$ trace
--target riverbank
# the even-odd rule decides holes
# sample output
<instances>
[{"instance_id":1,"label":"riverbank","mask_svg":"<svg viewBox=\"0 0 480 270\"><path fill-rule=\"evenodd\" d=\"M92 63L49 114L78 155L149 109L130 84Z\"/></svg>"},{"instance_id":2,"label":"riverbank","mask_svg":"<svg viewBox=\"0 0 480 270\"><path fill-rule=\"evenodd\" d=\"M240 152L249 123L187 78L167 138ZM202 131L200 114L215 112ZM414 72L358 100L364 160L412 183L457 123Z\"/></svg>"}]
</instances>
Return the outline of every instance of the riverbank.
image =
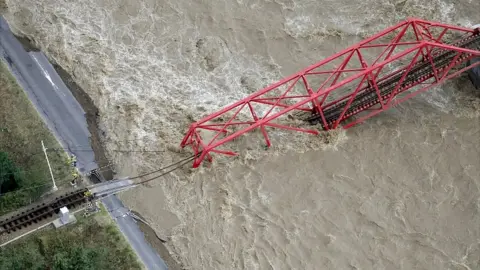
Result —
<instances>
[{"instance_id":1,"label":"riverbank","mask_svg":"<svg viewBox=\"0 0 480 270\"><path fill-rule=\"evenodd\" d=\"M59 65L55 63L52 59L49 59L57 73L86 113L85 117L87 121L89 131L91 135L91 146L94 152L95 158L100 168L100 172L106 180L114 179L115 173L114 168L107 157L102 140L105 135L99 127L98 119L100 112L89 95L76 83L72 76ZM182 268L170 254L165 246L157 237L153 229L146 224L140 222L139 227L146 239L149 245L153 247L158 254L160 254L166 263L169 269L178 270ZM38 48L27 39L16 36L21 42L25 50L30 51L38 51Z\"/></svg>"},{"instance_id":2,"label":"riverbank","mask_svg":"<svg viewBox=\"0 0 480 270\"><path fill-rule=\"evenodd\" d=\"M48 127L64 148L68 148L68 152L74 154L77 158L77 167L81 172L85 173L99 167L95 159L94 151L91 146L91 134L87 123L86 112L77 101L49 61L42 53L37 50L23 47L12 34L7 23L2 18L1 23L2 30L1 35L1 48L4 56L16 78L23 88ZM146 241L142 233L132 218L124 214L127 210L115 195L102 200L110 215L116 222L120 229L144 264L150 269L166 269L165 263Z\"/></svg>"},{"instance_id":3,"label":"riverbank","mask_svg":"<svg viewBox=\"0 0 480 270\"><path fill-rule=\"evenodd\" d=\"M101 168L101 173L105 179L109 180L114 178L115 172L113 166L107 166L111 163L106 156L104 146L102 142L101 135L102 131L98 128L98 121L99 111L91 99L80 86L78 86L70 75L63 68L56 64L53 64L55 69L87 114L86 117L90 133L92 134L91 140L91 144L94 151L96 160ZM159 240L154 231L149 225L139 222L138 225L149 245L153 247L158 254L160 255L167 265L169 270L178 270L182 269L180 265L173 258L168 251L165 245Z\"/></svg>"},{"instance_id":4,"label":"riverbank","mask_svg":"<svg viewBox=\"0 0 480 270\"><path fill-rule=\"evenodd\" d=\"M0 121L1 125L0 140L0 149L19 167L15 174L15 180L21 180L18 187L10 191L2 189L0 204L0 215L8 211L10 216L14 214L11 210L21 211L32 207L32 202L43 203L37 200L42 197L44 203L54 196L59 196L63 190L73 189L70 185L72 168L67 162L67 156L60 143L51 131L28 96L23 88L27 86L18 73L12 74L6 63L0 62ZM143 269L133 251L112 219L108 216L108 212L102 207L101 212L88 218L77 213L77 223L55 230L51 224L55 217L35 222L35 228L17 230L9 234L2 234L0 243L5 245L0 248L0 269L13 269L64 268L79 267L83 269ZM48 155L57 186L60 190L54 193L49 193L52 183L44 153L41 148L41 140L48 148ZM9 54L5 54L9 67L13 68L13 72L18 72L18 63L11 59ZM3 161L0 176L5 176L5 164ZM5 44L5 40L1 40L2 50ZM7 209L6 205L13 206Z\"/></svg>"}]
</instances>

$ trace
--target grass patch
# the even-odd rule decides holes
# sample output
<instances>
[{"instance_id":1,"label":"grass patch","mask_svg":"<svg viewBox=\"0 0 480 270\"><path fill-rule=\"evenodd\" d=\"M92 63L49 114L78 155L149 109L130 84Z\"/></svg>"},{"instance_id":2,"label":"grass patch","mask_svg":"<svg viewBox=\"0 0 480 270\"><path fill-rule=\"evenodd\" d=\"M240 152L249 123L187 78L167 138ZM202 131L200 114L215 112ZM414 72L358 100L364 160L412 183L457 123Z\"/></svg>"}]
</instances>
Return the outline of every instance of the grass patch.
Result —
<instances>
[{"instance_id":1,"label":"grass patch","mask_svg":"<svg viewBox=\"0 0 480 270\"><path fill-rule=\"evenodd\" d=\"M50 151L48 153L53 172L58 185L67 184L71 177L71 168L66 163L67 154L63 151L58 151L61 147L59 143L51 133L36 110L24 91L18 84L4 63L0 61L0 152L6 152L9 158L20 170L22 180L18 185L16 191L0 194L0 215L13 210L19 207L27 205L36 200L43 194L51 188L51 180L46 161L41 146L41 140L43 140L47 148L57 149L57 151Z\"/></svg>"},{"instance_id":2,"label":"grass patch","mask_svg":"<svg viewBox=\"0 0 480 270\"><path fill-rule=\"evenodd\" d=\"M54 269L61 270L74 269L90 270L103 269L101 270L143 269L134 253L129 246L124 237L103 208L100 212L87 218L79 217L77 223L66 227L34 233L5 247L0 248L0 269Z\"/></svg>"}]
</instances>

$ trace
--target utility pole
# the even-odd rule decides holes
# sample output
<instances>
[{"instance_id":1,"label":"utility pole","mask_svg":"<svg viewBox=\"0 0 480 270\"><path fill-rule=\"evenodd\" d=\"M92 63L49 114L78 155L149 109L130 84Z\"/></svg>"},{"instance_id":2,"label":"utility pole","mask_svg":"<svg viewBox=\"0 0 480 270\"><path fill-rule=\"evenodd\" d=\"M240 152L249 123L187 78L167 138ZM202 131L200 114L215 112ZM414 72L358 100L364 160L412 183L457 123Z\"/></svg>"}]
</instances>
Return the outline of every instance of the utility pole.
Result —
<instances>
[{"instance_id":1,"label":"utility pole","mask_svg":"<svg viewBox=\"0 0 480 270\"><path fill-rule=\"evenodd\" d=\"M43 140L41 141L42 145L42 148L44 152L47 162L49 169L53 184L52 190L55 191L59 190L58 189L55 182L53 174L51 167L46 150L47 150L44 145Z\"/></svg>"}]
</instances>

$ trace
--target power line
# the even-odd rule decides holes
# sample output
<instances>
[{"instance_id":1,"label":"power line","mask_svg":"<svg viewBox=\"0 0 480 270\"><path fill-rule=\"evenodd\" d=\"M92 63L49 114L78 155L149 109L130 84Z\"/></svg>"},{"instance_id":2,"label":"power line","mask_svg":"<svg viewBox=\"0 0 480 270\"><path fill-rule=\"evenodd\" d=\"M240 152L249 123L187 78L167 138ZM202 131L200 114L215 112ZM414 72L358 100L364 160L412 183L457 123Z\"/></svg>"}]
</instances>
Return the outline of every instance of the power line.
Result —
<instances>
[{"instance_id":1,"label":"power line","mask_svg":"<svg viewBox=\"0 0 480 270\"><path fill-rule=\"evenodd\" d=\"M0 175L4 176L7 175L20 175L28 173L37 172L46 172L46 170L37 169L33 170L24 170L22 169L18 172L12 172L4 173L0 172Z\"/></svg>"},{"instance_id":2,"label":"power line","mask_svg":"<svg viewBox=\"0 0 480 270\"><path fill-rule=\"evenodd\" d=\"M180 163L183 163L177 168L177 167L170 171L168 172L170 172L182 166L194 159L195 155L193 155L189 157L168 165L159 169L143 174L130 178L131 179L135 179L150 175L164 170L176 165ZM8 193L12 193L33 189L52 184L50 183L47 183L39 185L25 188L23 188L12 191L0 193L0 197ZM102 166L94 170L95 171L100 172L107 171L108 166L109 167L113 165L111 164L107 164L109 165ZM45 170L23 170L18 173L20 174L28 172L40 172ZM67 180L69 181L62 181L59 183L64 183L71 182L71 180ZM15 173L5 173L4 175L17 174Z\"/></svg>"},{"instance_id":3,"label":"power line","mask_svg":"<svg viewBox=\"0 0 480 270\"><path fill-rule=\"evenodd\" d=\"M173 168L157 176L135 183L136 185L143 184L153 181L166 175L174 171L179 169L191 161L197 156L201 154L201 153L196 154L198 155L194 155L171 164L156 170L140 175L134 177L129 179L135 179L159 172L168 168L173 167ZM45 183L39 185L23 188L11 191L5 192L0 194L0 198L6 194L10 194L33 189L49 185L52 183ZM15 206L8 209L4 209L1 213L2 215L18 208L19 207ZM56 182L61 185L71 181L70 179L65 181ZM103 167L104 168L110 165L108 165ZM99 171L103 171L98 169L97 169Z\"/></svg>"},{"instance_id":4,"label":"power line","mask_svg":"<svg viewBox=\"0 0 480 270\"><path fill-rule=\"evenodd\" d=\"M59 150L64 149L62 150L88 151L94 151L92 150L86 149L82 149L83 147L87 148L91 148L92 147L91 144L86 144L82 145L73 145L71 149L69 148L49 148L51 149L55 149ZM151 152L149 151L139 151L125 150L113 149L115 150L110 150L108 151L123 152ZM141 141L145 141L145 139L130 139L132 140L128 140L116 141L119 142L124 142ZM163 150L159 150L157 151L151 151L154 152L164 152Z\"/></svg>"},{"instance_id":5,"label":"power line","mask_svg":"<svg viewBox=\"0 0 480 270\"><path fill-rule=\"evenodd\" d=\"M0 175L12 175L23 174L32 173L47 172L47 169L34 169L28 170L24 169L20 166L18 166L19 170L19 172L12 172L4 173L0 172ZM67 169L67 167L72 169L75 167L73 167L69 164L65 164L62 166L56 167L55 170L58 170ZM95 170L102 169L112 166L110 163L106 165L98 168Z\"/></svg>"},{"instance_id":6,"label":"power line","mask_svg":"<svg viewBox=\"0 0 480 270\"><path fill-rule=\"evenodd\" d=\"M179 169L185 165L186 164L190 162L192 160L184 160L184 162L179 165L180 166L175 167L170 170L163 173L157 176L139 182L136 184L143 184L157 179L178 169Z\"/></svg>"},{"instance_id":7,"label":"power line","mask_svg":"<svg viewBox=\"0 0 480 270\"><path fill-rule=\"evenodd\" d=\"M67 148L49 148L48 147L47 152L51 151L52 152L67 151L65 150L80 152L92 152L95 150L89 149L85 149ZM159 153L166 152L166 150L138 150L118 149L112 149L114 150L109 150L107 151L116 152L122 152L126 153L139 152L150 152ZM34 156L39 154L43 154L43 151L39 151L39 152L31 154L25 158L30 158ZM13 152L9 151L12 153L20 153L18 152Z\"/></svg>"},{"instance_id":8,"label":"power line","mask_svg":"<svg viewBox=\"0 0 480 270\"><path fill-rule=\"evenodd\" d=\"M113 150L109 150L113 152L132 153L136 152L143 153L160 153L167 152L164 150L127 150L119 149L115 149ZM64 151L69 150L69 151L86 152L92 152L93 150L82 149L78 149L58 148L49 148L48 147L47 152L51 151L54 152ZM39 151L39 152L31 154L30 155L25 157L25 159L29 160L34 156L39 154L43 154L43 151ZM9 153L21 153L19 152L14 152L10 151Z\"/></svg>"},{"instance_id":9,"label":"power line","mask_svg":"<svg viewBox=\"0 0 480 270\"><path fill-rule=\"evenodd\" d=\"M195 154L191 156L183 159L156 170L146 173L134 177L128 178L131 179L135 179L147 176L164 170L174 166L179 165L172 169L158 176L154 177L150 179L139 182L139 184L151 181L167 174L182 167L186 164L193 160L195 158ZM51 183L46 183L38 185L24 188L6 192L0 194L0 197L6 194L19 192L33 189L44 186L51 185ZM111 164L104 166L97 168L96 170L97 172L107 170L104 168L106 168L112 165ZM65 181L60 181L60 184L71 182L73 180L67 180Z\"/></svg>"},{"instance_id":10,"label":"power line","mask_svg":"<svg viewBox=\"0 0 480 270\"><path fill-rule=\"evenodd\" d=\"M164 170L173 167L173 168L157 176L139 182L136 184L141 184L149 182L159 178L176 170L182 167L191 161L197 156L201 154L201 152L196 155L193 155L173 163L159 169L135 176L129 179L135 179L144 177ZM28 187L6 192L0 194L0 198L6 194L17 193L22 191L34 189L52 184L50 183L45 183L39 185ZM166 152L163 150L122 150L116 149L109 151L120 152ZM57 148L49 148L48 151L63 151L67 150L74 151L94 151L89 149L79 149ZM108 164L108 165L97 168L96 171L104 171L105 167L109 167L113 164ZM40 151L29 156L31 157L38 154L42 154L44 151ZM60 181L60 185L69 182L73 180L68 180L66 181ZM22 169L21 173L25 173L26 171ZM30 170L33 171L41 171L39 170Z\"/></svg>"},{"instance_id":11,"label":"power line","mask_svg":"<svg viewBox=\"0 0 480 270\"><path fill-rule=\"evenodd\" d=\"M10 175L23 174L37 172L47 172L47 170L45 169L38 169L26 170L19 167L20 169L20 171L16 173L10 173L12 172L6 173L4 173L0 172L0 175ZM106 164L108 165L101 166L95 169L97 171L103 171L110 170L106 168L113 166L113 164L111 163ZM67 167L71 168L71 169L75 168L70 165L71 164L67 165L65 163L65 165L61 167L60 170L63 169L67 169ZM60 168L56 168L58 171L59 169Z\"/></svg>"},{"instance_id":12,"label":"power line","mask_svg":"<svg viewBox=\"0 0 480 270\"><path fill-rule=\"evenodd\" d=\"M4 192L0 194L0 198L1 198L7 194L18 193L22 191L34 189L45 186L52 185L52 184L53 183L49 182L47 183L46 183L34 186L23 188L11 191ZM18 206L14 206L9 208L3 209L0 212L1 215L3 215L13 210L19 209L19 208L24 206L25 205L22 205ZM68 182L71 182L71 180L66 180L68 181L61 181L57 182L57 184L62 185Z\"/></svg>"},{"instance_id":13,"label":"power line","mask_svg":"<svg viewBox=\"0 0 480 270\"><path fill-rule=\"evenodd\" d=\"M84 145L75 145L71 146L74 148L48 148L47 151L67 151L65 150L74 151L79 151L79 152L83 151L87 152L94 151L90 149L82 149L82 147L86 147L91 148L91 144L86 144ZM163 150L138 150L118 149L109 150L109 151L118 152L123 152L127 153L132 152L166 152ZM118 142L123 142L142 141L146 141L149 139L129 139L131 140L126 140L120 141ZM25 158L30 158L35 155L42 154L43 154L43 151L39 151L39 152L31 154ZM12 152L15 153L21 153L19 152Z\"/></svg>"},{"instance_id":14,"label":"power line","mask_svg":"<svg viewBox=\"0 0 480 270\"><path fill-rule=\"evenodd\" d=\"M29 190L44 186L51 185L52 183L48 182L50 183L46 183L34 186L18 189L11 191L0 193L0 198L4 195L6 194L19 192L27 190ZM112 166L112 164L108 164L108 165L103 166L96 169L97 173L99 171L104 171L108 170L105 168ZM63 184L68 183L72 181L72 179L68 179L70 180L65 180L57 182L60 184Z\"/></svg>"},{"instance_id":15,"label":"power line","mask_svg":"<svg viewBox=\"0 0 480 270\"><path fill-rule=\"evenodd\" d=\"M188 162L192 161L195 157L195 155L193 155L189 157L176 162L156 170L146 173L133 177L128 178L131 179L135 179L150 175L164 170L171 167L183 162Z\"/></svg>"},{"instance_id":16,"label":"power line","mask_svg":"<svg viewBox=\"0 0 480 270\"><path fill-rule=\"evenodd\" d=\"M132 139L128 140L124 140L116 141L117 142L126 142L141 141L148 141L148 139ZM91 147L91 144L85 144L83 145L74 145L77 147Z\"/></svg>"},{"instance_id":17,"label":"power line","mask_svg":"<svg viewBox=\"0 0 480 270\"><path fill-rule=\"evenodd\" d=\"M27 187L19 189L18 189L11 191L4 192L0 194L0 198L6 194L15 193L22 191L29 190L44 186L51 185L53 184L50 182L47 183L41 184L35 186ZM60 185L61 184L67 183L73 181L71 180L65 180L63 181L59 181Z\"/></svg>"}]
</instances>

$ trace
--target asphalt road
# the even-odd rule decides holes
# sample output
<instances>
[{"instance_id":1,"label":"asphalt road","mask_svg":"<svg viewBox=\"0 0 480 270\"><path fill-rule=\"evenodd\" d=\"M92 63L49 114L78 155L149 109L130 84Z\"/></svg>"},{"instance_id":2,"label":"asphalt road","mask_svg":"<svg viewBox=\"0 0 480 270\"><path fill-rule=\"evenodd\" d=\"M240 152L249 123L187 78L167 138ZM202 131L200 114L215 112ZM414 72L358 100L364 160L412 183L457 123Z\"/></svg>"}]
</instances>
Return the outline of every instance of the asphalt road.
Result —
<instances>
[{"instance_id":1,"label":"asphalt road","mask_svg":"<svg viewBox=\"0 0 480 270\"><path fill-rule=\"evenodd\" d=\"M4 18L0 16L0 54L9 67L13 74L19 82L51 131L63 146L69 152L77 157L77 166L81 172L85 173L97 168L93 151L90 146L90 135L85 117L85 113L46 58L41 52L26 52L18 40L13 36ZM148 243L133 218L127 214L128 210L116 196L112 195L104 199L103 202L113 219L117 222L118 226L140 259L148 269L157 270L167 269L166 264Z\"/></svg>"},{"instance_id":2,"label":"asphalt road","mask_svg":"<svg viewBox=\"0 0 480 270\"><path fill-rule=\"evenodd\" d=\"M120 229L126 236L130 244L137 254L141 259L148 269L167 269L166 265L160 257L145 240L143 234L138 227L135 220L130 216L128 214L129 210L123 206L122 202L114 195L112 195L102 200L108 211L117 223Z\"/></svg>"},{"instance_id":3,"label":"asphalt road","mask_svg":"<svg viewBox=\"0 0 480 270\"><path fill-rule=\"evenodd\" d=\"M72 95L46 58L41 52L26 52L18 40L13 35L2 17L0 20L0 53L34 105L48 127L59 141L63 147L71 154L75 154L77 158L77 166L82 174L97 168L93 150L89 147L90 143L90 135L84 115L85 113L79 104ZM81 147L82 151L78 151Z\"/></svg>"}]
</instances>

